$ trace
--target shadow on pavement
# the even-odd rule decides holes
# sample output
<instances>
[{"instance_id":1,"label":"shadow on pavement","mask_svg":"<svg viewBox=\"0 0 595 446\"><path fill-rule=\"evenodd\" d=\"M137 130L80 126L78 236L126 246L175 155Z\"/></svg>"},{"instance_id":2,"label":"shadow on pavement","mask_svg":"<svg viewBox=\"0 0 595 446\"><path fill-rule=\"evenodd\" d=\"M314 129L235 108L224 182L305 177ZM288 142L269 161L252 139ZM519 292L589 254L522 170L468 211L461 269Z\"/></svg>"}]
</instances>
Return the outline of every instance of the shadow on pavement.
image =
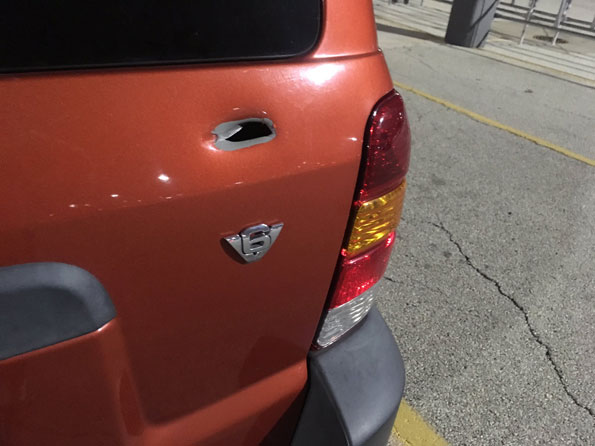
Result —
<instances>
[{"instance_id":1,"label":"shadow on pavement","mask_svg":"<svg viewBox=\"0 0 595 446\"><path fill-rule=\"evenodd\" d=\"M411 29L399 28L379 23L377 23L376 26L378 31L386 32L404 36L414 38L431 41L439 43L444 43L443 39L422 31L410 30Z\"/></svg>"}]
</instances>

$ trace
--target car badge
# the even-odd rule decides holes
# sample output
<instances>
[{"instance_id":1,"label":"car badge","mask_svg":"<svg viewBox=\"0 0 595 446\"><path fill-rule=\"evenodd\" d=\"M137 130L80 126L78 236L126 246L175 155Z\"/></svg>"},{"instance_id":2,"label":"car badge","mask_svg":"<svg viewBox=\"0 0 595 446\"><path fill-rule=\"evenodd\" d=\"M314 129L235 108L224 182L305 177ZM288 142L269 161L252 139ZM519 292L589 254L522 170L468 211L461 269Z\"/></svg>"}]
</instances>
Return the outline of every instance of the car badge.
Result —
<instances>
[{"instance_id":1,"label":"car badge","mask_svg":"<svg viewBox=\"0 0 595 446\"><path fill-rule=\"evenodd\" d=\"M265 255L276 240L280 233L283 227L283 223L279 223L271 226L265 224L261 224L249 227L237 234L225 237L224 238L239 255L248 263L259 260Z\"/></svg>"}]
</instances>

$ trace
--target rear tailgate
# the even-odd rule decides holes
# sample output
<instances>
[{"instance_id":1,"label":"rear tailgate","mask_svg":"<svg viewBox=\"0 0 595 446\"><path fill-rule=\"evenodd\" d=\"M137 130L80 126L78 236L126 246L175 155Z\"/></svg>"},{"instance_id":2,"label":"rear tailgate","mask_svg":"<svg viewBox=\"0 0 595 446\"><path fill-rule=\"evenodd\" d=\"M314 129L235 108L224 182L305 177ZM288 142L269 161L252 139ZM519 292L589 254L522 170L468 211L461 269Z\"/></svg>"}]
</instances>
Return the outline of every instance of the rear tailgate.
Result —
<instances>
[{"instance_id":1,"label":"rear tailgate","mask_svg":"<svg viewBox=\"0 0 595 446\"><path fill-rule=\"evenodd\" d=\"M0 439L7 438L9 444L52 444L47 438L59 438L59 444L80 444L80 440L64 432L56 437L43 436L42 415L59 431L68 429L67 417L77 419L88 444L156 444L193 444L202 441L224 444L254 444L260 442L298 395L307 380L305 360L322 311L345 230L358 172L365 124L374 103L392 87L382 57L376 49L371 7L367 2L327 0L324 12L326 22L317 48L308 55L282 61L34 74L7 74L0 78L0 145L2 151L0 257L0 266L32 262L62 262L79 266L94 274L109 292L118 314L104 336L114 332L114 348L104 346L99 360L91 347L83 351L106 371L97 377L81 377L85 369L63 369L82 385L75 395L90 404L97 399L109 413L90 421L84 405L57 407L53 395L67 391L68 382L0 404L0 417L28 419L32 430L0 422ZM277 135L272 141L236 151L218 151L212 131L220 123L247 118L268 118L274 123ZM280 236L262 261L243 264L222 238L255 224L285 223ZM36 374L62 358L54 347L0 361L0 372L6 376L23 375L35 384ZM117 370L111 355L120 355ZM36 365L26 367L32 354ZM130 389L121 396L124 381ZM85 432L85 423L96 427Z\"/></svg>"}]
</instances>

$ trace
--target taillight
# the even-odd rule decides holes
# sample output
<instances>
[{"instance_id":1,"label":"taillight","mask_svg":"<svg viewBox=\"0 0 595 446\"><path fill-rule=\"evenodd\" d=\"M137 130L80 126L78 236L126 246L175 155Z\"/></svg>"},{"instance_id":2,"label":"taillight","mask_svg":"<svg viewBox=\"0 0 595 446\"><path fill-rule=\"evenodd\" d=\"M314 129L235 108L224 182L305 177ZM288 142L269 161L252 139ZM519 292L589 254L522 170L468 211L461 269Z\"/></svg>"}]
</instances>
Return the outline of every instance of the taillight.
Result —
<instances>
[{"instance_id":1,"label":"taillight","mask_svg":"<svg viewBox=\"0 0 595 446\"><path fill-rule=\"evenodd\" d=\"M363 201L378 197L395 188L402 182L408 170L410 155L410 132L403 101L400 95L394 90L381 99L372 113L369 120L366 137L365 160L364 169L359 199Z\"/></svg>"},{"instance_id":2,"label":"taillight","mask_svg":"<svg viewBox=\"0 0 595 446\"><path fill-rule=\"evenodd\" d=\"M323 318L315 343L316 347L326 347L334 342L364 318L374 303L374 285L383 277L395 239L395 231L399 222L406 187L405 176L408 170L410 154L410 132L402 97L393 90L379 101L370 115L365 134L360 176L345 244L341 252L329 298L328 306Z\"/></svg>"}]
</instances>

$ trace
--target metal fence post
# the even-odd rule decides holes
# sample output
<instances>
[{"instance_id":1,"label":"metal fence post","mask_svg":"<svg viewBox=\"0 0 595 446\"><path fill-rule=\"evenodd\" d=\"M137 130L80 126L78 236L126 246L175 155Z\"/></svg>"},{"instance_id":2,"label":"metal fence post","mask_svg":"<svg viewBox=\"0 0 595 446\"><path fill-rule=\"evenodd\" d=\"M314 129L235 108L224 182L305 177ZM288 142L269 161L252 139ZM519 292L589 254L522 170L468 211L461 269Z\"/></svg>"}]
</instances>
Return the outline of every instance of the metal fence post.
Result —
<instances>
[{"instance_id":1,"label":"metal fence post","mask_svg":"<svg viewBox=\"0 0 595 446\"><path fill-rule=\"evenodd\" d=\"M554 37L552 40L552 45L555 45L559 36L561 24L565 21L567 14L573 0L562 0L560 6L556 19L555 24L556 32Z\"/></svg>"},{"instance_id":2,"label":"metal fence post","mask_svg":"<svg viewBox=\"0 0 595 446\"><path fill-rule=\"evenodd\" d=\"M536 8L537 2L539 0L531 0L529 5L529 9L526 16L525 21L521 35L519 43L519 45L523 45L524 40L527 28L530 20Z\"/></svg>"}]
</instances>

